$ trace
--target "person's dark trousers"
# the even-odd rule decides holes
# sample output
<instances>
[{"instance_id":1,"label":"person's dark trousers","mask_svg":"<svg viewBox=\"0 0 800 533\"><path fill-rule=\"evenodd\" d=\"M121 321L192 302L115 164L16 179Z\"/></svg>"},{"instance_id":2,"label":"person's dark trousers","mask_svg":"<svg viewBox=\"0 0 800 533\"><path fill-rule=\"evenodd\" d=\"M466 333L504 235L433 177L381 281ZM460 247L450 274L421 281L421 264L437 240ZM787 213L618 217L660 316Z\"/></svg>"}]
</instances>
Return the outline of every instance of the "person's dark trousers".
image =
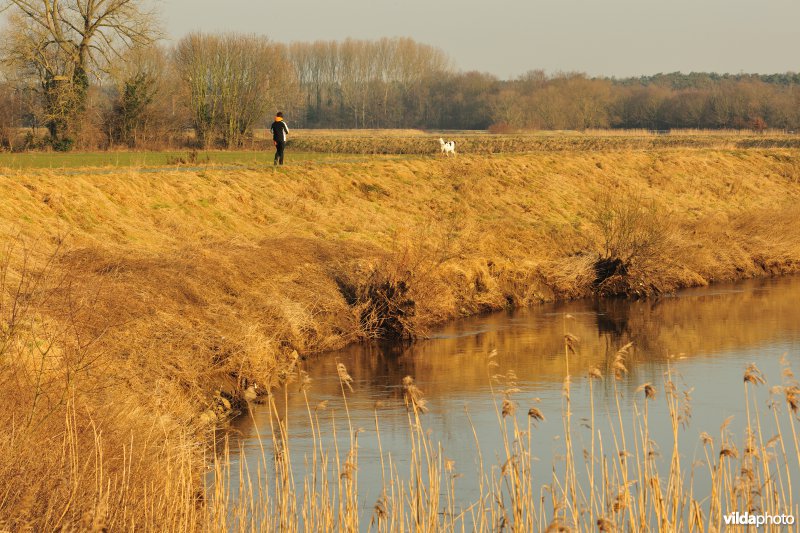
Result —
<instances>
[{"instance_id":1,"label":"person's dark trousers","mask_svg":"<svg viewBox=\"0 0 800 533\"><path fill-rule=\"evenodd\" d=\"M275 141L276 151L274 159L274 164L276 165L278 164L283 165L284 161L284 155L285 141Z\"/></svg>"}]
</instances>

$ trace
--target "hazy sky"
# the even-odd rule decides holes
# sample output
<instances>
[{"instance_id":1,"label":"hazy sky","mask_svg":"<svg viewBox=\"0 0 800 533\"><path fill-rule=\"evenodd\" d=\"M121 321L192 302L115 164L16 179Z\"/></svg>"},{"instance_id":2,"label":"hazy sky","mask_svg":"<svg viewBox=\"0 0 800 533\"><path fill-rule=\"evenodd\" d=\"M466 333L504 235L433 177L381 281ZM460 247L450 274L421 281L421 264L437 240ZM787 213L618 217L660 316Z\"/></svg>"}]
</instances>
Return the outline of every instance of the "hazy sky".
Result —
<instances>
[{"instance_id":1,"label":"hazy sky","mask_svg":"<svg viewBox=\"0 0 800 533\"><path fill-rule=\"evenodd\" d=\"M282 42L354 38L407 37L442 48L460 70L481 70L506 78L539 68L549 71L580 71L595 75L625 76L678 71L697 71L774 73L800 70L800 0L356 0L160 0L168 34L175 38L192 31L237 31L262 34Z\"/></svg>"}]
</instances>

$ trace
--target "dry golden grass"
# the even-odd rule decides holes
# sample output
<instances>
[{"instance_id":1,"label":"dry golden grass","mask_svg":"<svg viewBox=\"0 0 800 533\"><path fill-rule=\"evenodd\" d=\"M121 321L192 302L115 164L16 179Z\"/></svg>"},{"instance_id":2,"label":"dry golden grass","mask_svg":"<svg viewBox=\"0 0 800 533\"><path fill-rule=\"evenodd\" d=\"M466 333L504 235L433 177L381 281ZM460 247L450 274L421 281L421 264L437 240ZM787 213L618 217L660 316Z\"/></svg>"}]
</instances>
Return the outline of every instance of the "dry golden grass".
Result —
<instances>
[{"instance_id":1,"label":"dry golden grass","mask_svg":"<svg viewBox=\"0 0 800 533\"><path fill-rule=\"evenodd\" d=\"M243 392L255 383L263 388L287 379L297 358L384 333L419 335L434 323L478 311L588 295L598 290L594 265L606 248L598 213L651 213L640 220L658 227L659 241L644 249L637 233L616 239L636 252L623 272L614 272L604 291L645 294L718 280L794 272L800 267L800 227L796 224L800 185L800 154L790 149L684 149L563 151L481 158L462 154L456 159L412 158L403 161L309 162L283 168L144 173L128 170L60 175L50 171L9 172L0 177L0 261L3 265L0 291L0 357L5 368L0 383L9 403L0 415L5 432L0 462L0 528L49 530L59 527L186 530L209 520L202 498L203 434L215 420L239 409Z\"/></svg>"}]
</instances>

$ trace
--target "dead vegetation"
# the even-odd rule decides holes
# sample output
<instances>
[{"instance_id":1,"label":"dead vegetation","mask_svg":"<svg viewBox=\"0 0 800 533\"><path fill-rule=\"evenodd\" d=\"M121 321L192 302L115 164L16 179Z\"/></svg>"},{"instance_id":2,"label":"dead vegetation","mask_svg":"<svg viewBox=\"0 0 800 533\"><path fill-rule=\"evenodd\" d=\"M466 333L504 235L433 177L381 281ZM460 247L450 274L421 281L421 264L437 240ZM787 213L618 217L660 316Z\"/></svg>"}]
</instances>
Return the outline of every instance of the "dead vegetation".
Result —
<instances>
[{"instance_id":1,"label":"dead vegetation","mask_svg":"<svg viewBox=\"0 0 800 533\"><path fill-rule=\"evenodd\" d=\"M658 285L649 281L658 277L652 274L665 262L672 262L665 252L672 249L673 238L670 215L651 200L647 200L634 193L630 195L619 195L610 191L603 191L595 200L592 221L600 232L602 251L594 264L595 278L592 284L599 295L645 295L658 290Z\"/></svg>"},{"instance_id":2,"label":"dead vegetation","mask_svg":"<svg viewBox=\"0 0 800 533\"><path fill-rule=\"evenodd\" d=\"M147 173L80 173L64 177L49 171L7 173L0 178L0 227L2 271L0 349L2 389L9 401L0 416L4 428L0 458L0 529L98 528L189 529L203 524L202 441L211 424L237 411L246 390L265 390L296 375L297 359L362 339L420 337L431 324L470 313L595 294L648 294L721 280L795 272L800 266L800 227L795 223L800 192L795 151L754 149L561 152L482 158L460 155L457 161L418 159L290 166L280 172L256 169ZM597 264L604 259L621 261L612 273L598 283Z\"/></svg>"}]
</instances>

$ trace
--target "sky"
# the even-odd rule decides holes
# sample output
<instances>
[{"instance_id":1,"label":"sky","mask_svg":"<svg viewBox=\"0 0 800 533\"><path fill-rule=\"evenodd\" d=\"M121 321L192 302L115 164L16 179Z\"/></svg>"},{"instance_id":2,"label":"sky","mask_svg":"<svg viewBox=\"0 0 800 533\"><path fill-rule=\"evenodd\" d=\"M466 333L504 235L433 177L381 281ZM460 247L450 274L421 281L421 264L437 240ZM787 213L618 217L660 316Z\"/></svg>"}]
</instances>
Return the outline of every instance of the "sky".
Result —
<instances>
[{"instance_id":1,"label":"sky","mask_svg":"<svg viewBox=\"0 0 800 533\"><path fill-rule=\"evenodd\" d=\"M544 69L547 73L577 71L593 75L622 77L671 72L712 71L722 73L770 73L800 71L800 0L394 0L159 0L166 33L175 40L192 31L214 32L229 31L262 34L278 42L406 37L443 49L459 71L479 70L507 80L534 69Z\"/></svg>"}]
</instances>

